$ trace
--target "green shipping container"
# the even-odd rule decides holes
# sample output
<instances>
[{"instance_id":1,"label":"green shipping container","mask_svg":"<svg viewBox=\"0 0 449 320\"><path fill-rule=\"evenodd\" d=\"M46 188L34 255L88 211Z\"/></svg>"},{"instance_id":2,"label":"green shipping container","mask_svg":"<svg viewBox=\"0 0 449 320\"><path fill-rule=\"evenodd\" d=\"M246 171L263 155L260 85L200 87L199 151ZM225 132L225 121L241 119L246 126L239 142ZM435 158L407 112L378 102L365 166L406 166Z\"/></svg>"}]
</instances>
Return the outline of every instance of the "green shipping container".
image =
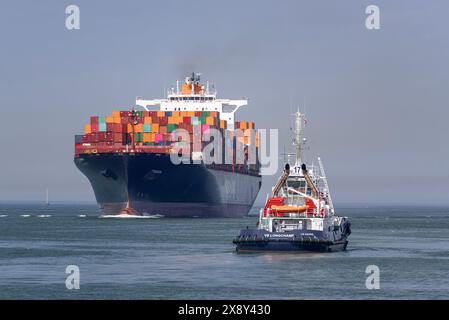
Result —
<instances>
[{"instance_id":1,"label":"green shipping container","mask_svg":"<svg viewBox=\"0 0 449 320\"><path fill-rule=\"evenodd\" d=\"M98 117L98 120L99 124L102 123L106 123L106 118L104 117Z\"/></svg>"},{"instance_id":2,"label":"green shipping container","mask_svg":"<svg viewBox=\"0 0 449 320\"><path fill-rule=\"evenodd\" d=\"M173 132L176 128L176 125L174 124L168 124L167 127L167 132L169 133Z\"/></svg>"},{"instance_id":3,"label":"green shipping container","mask_svg":"<svg viewBox=\"0 0 449 320\"><path fill-rule=\"evenodd\" d=\"M192 125L196 125L200 124L200 122L198 118L199 117L191 117L191 123Z\"/></svg>"},{"instance_id":4,"label":"green shipping container","mask_svg":"<svg viewBox=\"0 0 449 320\"><path fill-rule=\"evenodd\" d=\"M135 133L135 142L143 142L143 134L141 133Z\"/></svg>"},{"instance_id":5,"label":"green shipping container","mask_svg":"<svg viewBox=\"0 0 449 320\"><path fill-rule=\"evenodd\" d=\"M143 127L143 132L148 133L152 132L151 131L151 125L149 124L144 124Z\"/></svg>"},{"instance_id":6,"label":"green shipping container","mask_svg":"<svg viewBox=\"0 0 449 320\"><path fill-rule=\"evenodd\" d=\"M101 121L98 125L98 131L101 132L106 132L107 130L107 128L106 123L101 123Z\"/></svg>"}]
</instances>

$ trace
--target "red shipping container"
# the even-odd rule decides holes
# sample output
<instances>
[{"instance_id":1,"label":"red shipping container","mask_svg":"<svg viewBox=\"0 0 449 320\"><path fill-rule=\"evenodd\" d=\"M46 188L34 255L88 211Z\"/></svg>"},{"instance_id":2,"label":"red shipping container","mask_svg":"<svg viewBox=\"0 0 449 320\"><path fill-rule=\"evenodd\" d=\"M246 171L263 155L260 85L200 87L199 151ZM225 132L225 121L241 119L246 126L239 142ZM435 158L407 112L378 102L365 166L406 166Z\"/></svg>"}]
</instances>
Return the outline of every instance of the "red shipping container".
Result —
<instances>
[{"instance_id":1,"label":"red shipping container","mask_svg":"<svg viewBox=\"0 0 449 320\"><path fill-rule=\"evenodd\" d=\"M103 142L106 141L106 133L104 132L99 132L98 134L98 138L99 142Z\"/></svg>"},{"instance_id":2,"label":"red shipping container","mask_svg":"<svg viewBox=\"0 0 449 320\"><path fill-rule=\"evenodd\" d=\"M178 128L186 130L190 133L188 134L192 134L193 132L193 125L184 123L180 123L182 124L179 124Z\"/></svg>"},{"instance_id":3,"label":"red shipping container","mask_svg":"<svg viewBox=\"0 0 449 320\"><path fill-rule=\"evenodd\" d=\"M130 120L129 119L128 117L123 117L122 115L121 119L121 123L124 124L128 124Z\"/></svg>"},{"instance_id":4,"label":"red shipping container","mask_svg":"<svg viewBox=\"0 0 449 320\"><path fill-rule=\"evenodd\" d=\"M97 133L99 129L99 127L98 123L96 124L91 124L91 132L93 133Z\"/></svg>"},{"instance_id":5,"label":"red shipping container","mask_svg":"<svg viewBox=\"0 0 449 320\"><path fill-rule=\"evenodd\" d=\"M114 136L113 132L107 132L106 134L105 141L110 142L112 142L114 140Z\"/></svg>"},{"instance_id":6,"label":"red shipping container","mask_svg":"<svg viewBox=\"0 0 449 320\"><path fill-rule=\"evenodd\" d=\"M191 117L183 117L183 124L190 124L191 122Z\"/></svg>"},{"instance_id":7,"label":"red shipping container","mask_svg":"<svg viewBox=\"0 0 449 320\"><path fill-rule=\"evenodd\" d=\"M91 133L90 136L91 143L97 143L99 142L98 133L94 132L96 133Z\"/></svg>"},{"instance_id":8,"label":"red shipping container","mask_svg":"<svg viewBox=\"0 0 449 320\"><path fill-rule=\"evenodd\" d=\"M91 115L90 120L91 125L95 125L94 124L98 125L98 116L92 116Z\"/></svg>"},{"instance_id":9,"label":"red shipping container","mask_svg":"<svg viewBox=\"0 0 449 320\"><path fill-rule=\"evenodd\" d=\"M114 130L114 124L112 123L106 123L106 131L109 132L113 132Z\"/></svg>"},{"instance_id":10,"label":"red shipping container","mask_svg":"<svg viewBox=\"0 0 449 320\"><path fill-rule=\"evenodd\" d=\"M157 117L157 111L149 111L149 116L153 117Z\"/></svg>"},{"instance_id":11,"label":"red shipping container","mask_svg":"<svg viewBox=\"0 0 449 320\"><path fill-rule=\"evenodd\" d=\"M120 111L120 117L128 117L128 115L129 111Z\"/></svg>"},{"instance_id":12,"label":"red shipping container","mask_svg":"<svg viewBox=\"0 0 449 320\"><path fill-rule=\"evenodd\" d=\"M151 115L152 123L159 123L159 119L158 119L157 115Z\"/></svg>"},{"instance_id":13,"label":"red shipping container","mask_svg":"<svg viewBox=\"0 0 449 320\"><path fill-rule=\"evenodd\" d=\"M120 133L122 130L122 125L120 124L115 123L114 125L113 123L113 129L112 131L116 133Z\"/></svg>"},{"instance_id":14,"label":"red shipping container","mask_svg":"<svg viewBox=\"0 0 449 320\"><path fill-rule=\"evenodd\" d=\"M169 125L168 124L168 118L166 117L159 117L159 121L158 123L163 126Z\"/></svg>"}]
</instances>

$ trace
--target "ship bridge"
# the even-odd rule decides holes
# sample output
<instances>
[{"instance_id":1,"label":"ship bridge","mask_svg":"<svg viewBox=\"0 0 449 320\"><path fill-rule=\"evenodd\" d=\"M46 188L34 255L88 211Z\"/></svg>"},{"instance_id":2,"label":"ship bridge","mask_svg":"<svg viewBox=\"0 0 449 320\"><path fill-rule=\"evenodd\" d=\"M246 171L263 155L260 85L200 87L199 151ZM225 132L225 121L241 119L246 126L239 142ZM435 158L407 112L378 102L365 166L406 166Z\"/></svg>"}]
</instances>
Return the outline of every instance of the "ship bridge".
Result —
<instances>
[{"instance_id":1,"label":"ship bridge","mask_svg":"<svg viewBox=\"0 0 449 320\"><path fill-rule=\"evenodd\" d=\"M136 105L143 107L147 111L215 111L220 113L220 119L227 122L227 127L230 131L234 129L234 125L235 113L239 108L248 104L248 99L239 99L235 100L229 99L217 99L215 87L207 81L205 85L200 82L200 74L196 73L192 73L192 75L186 78L181 87L178 79L176 82L176 87L171 87L167 92L167 98L161 99L146 100L141 97L136 97Z\"/></svg>"}]
</instances>

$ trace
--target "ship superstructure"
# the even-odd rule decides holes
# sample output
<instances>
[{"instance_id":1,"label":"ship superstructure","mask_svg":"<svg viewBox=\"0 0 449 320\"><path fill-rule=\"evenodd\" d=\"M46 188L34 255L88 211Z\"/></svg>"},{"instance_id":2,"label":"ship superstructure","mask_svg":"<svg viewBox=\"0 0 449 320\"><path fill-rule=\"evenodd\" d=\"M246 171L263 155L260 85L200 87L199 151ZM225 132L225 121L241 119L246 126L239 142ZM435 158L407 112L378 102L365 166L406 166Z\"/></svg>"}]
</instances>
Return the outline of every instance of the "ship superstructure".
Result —
<instances>
[{"instance_id":1,"label":"ship superstructure","mask_svg":"<svg viewBox=\"0 0 449 320\"><path fill-rule=\"evenodd\" d=\"M176 87L172 87L168 90L166 99L159 99L147 100L137 96L136 105L143 107L147 111L177 111L218 112L220 115L220 120L227 122L227 129L234 130L235 113L243 106L248 104L248 99L221 99L217 98L217 93L214 86L211 86L207 80L205 85L200 82L200 75L193 73L190 77L186 77L184 83L180 87L180 82L176 80Z\"/></svg>"}]
</instances>

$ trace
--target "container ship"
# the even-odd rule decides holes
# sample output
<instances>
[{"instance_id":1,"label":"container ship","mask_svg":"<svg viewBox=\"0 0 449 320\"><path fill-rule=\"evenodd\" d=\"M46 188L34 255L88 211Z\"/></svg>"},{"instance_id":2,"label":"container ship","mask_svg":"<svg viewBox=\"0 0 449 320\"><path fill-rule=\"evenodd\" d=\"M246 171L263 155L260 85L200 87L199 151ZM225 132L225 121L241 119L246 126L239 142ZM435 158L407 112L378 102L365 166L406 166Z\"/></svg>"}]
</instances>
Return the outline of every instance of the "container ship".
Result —
<instances>
[{"instance_id":1,"label":"container ship","mask_svg":"<svg viewBox=\"0 0 449 320\"><path fill-rule=\"evenodd\" d=\"M295 120L296 126L294 143L296 147L296 159L292 168L287 161L284 171L268 196L265 205L260 211L259 220L255 229L244 228L233 241L236 246L236 250L241 252L262 251L308 252L325 252L345 250L348 244L348 238L351 233L351 225L347 217L336 216L321 158L318 158L319 167L309 166L302 162L301 150L305 142L301 137L303 116L297 111Z\"/></svg>"},{"instance_id":2,"label":"container ship","mask_svg":"<svg viewBox=\"0 0 449 320\"><path fill-rule=\"evenodd\" d=\"M74 162L77 167L87 178L92 186L101 215L122 215L180 217L237 217L247 215L252 206L261 187L261 178L259 156L259 137L253 121L234 121L237 110L248 103L247 99L234 100L217 98L215 88L207 82L203 85L198 74L192 73L180 87L179 80L167 93L167 97L163 99L147 100L140 97L136 98L136 107L120 111L113 111L112 115L104 117L92 116L89 123L85 125L84 134L75 136L75 149ZM214 141L222 146L213 150L213 161L204 161L207 143L203 139L214 130L221 133L223 139ZM189 134L190 139L179 138L177 133L181 129ZM172 156L176 153L184 158L180 164L173 161ZM249 152L255 149L255 161L250 161ZM180 148L188 154L180 153Z\"/></svg>"}]
</instances>

